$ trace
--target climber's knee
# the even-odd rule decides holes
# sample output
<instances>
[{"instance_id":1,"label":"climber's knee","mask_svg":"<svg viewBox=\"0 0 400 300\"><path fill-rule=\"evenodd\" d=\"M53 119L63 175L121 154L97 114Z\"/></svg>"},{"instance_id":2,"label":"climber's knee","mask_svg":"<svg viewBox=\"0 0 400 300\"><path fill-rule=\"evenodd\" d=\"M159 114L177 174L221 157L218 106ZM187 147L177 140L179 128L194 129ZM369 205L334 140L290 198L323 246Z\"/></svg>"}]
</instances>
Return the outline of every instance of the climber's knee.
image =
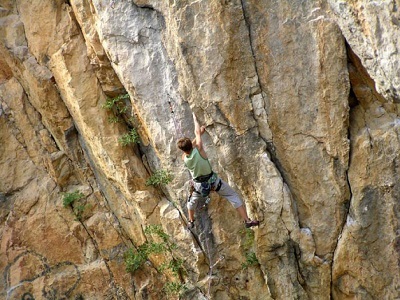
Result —
<instances>
[{"instance_id":1,"label":"climber's knee","mask_svg":"<svg viewBox=\"0 0 400 300\"><path fill-rule=\"evenodd\" d=\"M199 198L199 194L197 192L193 192L187 203L187 208L190 210L195 210L197 206L197 203Z\"/></svg>"}]
</instances>

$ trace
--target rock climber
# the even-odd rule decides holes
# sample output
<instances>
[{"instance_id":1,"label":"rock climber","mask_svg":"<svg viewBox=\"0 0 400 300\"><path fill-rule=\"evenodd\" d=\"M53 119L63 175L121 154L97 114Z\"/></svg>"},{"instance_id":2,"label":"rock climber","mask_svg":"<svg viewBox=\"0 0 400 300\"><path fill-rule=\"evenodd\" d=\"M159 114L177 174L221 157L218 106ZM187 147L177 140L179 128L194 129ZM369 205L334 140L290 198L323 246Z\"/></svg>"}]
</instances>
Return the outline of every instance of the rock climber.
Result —
<instances>
[{"instance_id":1,"label":"rock climber","mask_svg":"<svg viewBox=\"0 0 400 300\"><path fill-rule=\"evenodd\" d=\"M182 158L192 177L191 184L194 190L189 199L187 204L189 221L188 228L190 229L194 228L194 215L198 200L203 197L207 197L211 191L215 191L221 196L227 199L238 212L240 216L244 221L246 229L248 228L259 225L259 221L250 219L247 214L245 207L242 201L236 192L224 181L218 177L216 173L214 173L203 146L202 135L205 131L205 127L200 125L194 113L193 114L193 118L195 126L195 139L191 140L186 137L180 139L177 143L178 148L183 151Z\"/></svg>"}]
</instances>

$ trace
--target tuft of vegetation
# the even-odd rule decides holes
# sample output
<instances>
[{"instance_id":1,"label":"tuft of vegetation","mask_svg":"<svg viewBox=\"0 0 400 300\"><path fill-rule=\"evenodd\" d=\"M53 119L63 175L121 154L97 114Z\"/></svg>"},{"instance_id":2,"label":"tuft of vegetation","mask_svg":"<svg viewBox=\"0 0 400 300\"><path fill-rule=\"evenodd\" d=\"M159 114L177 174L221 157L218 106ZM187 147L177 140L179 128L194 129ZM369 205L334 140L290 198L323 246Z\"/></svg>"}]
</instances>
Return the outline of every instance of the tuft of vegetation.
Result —
<instances>
[{"instance_id":1,"label":"tuft of vegetation","mask_svg":"<svg viewBox=\"0 0 400 300\"><path fill-rule=\"evenodd\" d=\"M125 119L129 127L132 127L135 122L135 118L132 116L128 118L127 114L128 108L127 103L126 105L126 100L131 99L128 93L111 98L107 98L105 103L101 105L105 109L112 111L113 115L108 117L108 122L113 124L121 122ZM117 139L122 146L126 146L132 144L140 143L140 137L136 129L132 128L128 133L124 134Z\"/></svg>"},{"instance_id":2,"label":"tuft of vegetation","mask_svg":"<svg viewBox=\"0 0 400 300\"><path fill-rule=\"evenodd\" d=\"M76 191L69 193L65 193L63 197L63 206L65 207L72 206L73 203L78 200L82 199L84 196L81 192L77 191Z\"/></svg>"},{"instance_id":3,"label":"tuft of vegetation","mask_svg":"<svg viewBox=\"0 0 400 300\"><path fill-rule=\"evenodd\" d=\"M154 224L146 227L144 231L145 234L154 234L161 238L165 244L166 242L167 244L169 237L169 235L165 233L161 226L162 225L154 225Z\"/></svg>"},{"instance_id":4,"label":"tuft of vegetation","mask_svg":"<svg viewBox=\"0 0 400 300\"><path fill-rule=\"evenodd\" d=\"M123 145L124 146L126 146L130 144L140 143L140 138L135 128L132 128L129 132L123 135L118 139L119 143Z\"/></svg>"},{"instance_id":5,"label":"tuft of vegetation","mask_svg":"<svg viewBox=\"0 0 400 300\"><path fill-rule=\"evenodd\" d=\"M171 182L173 178L169 171L163 170L158 170L154 173L147 179L146 184L148 186L152 185L153 186L165 185Z\"/></svg>"},{"instance_id":6,"label":"tuft of vegetation","mask_svg":"<svg viewBox=\"0 0 400 300\"><path fill-rule=\"evenodd\" d=\"M144 230L145 234L154 234L159 237L162 241L158 243L156 242L150 242L148 241L138 247L135 252L131 247L125 254L126 270L133 273L138 269L149 259L149 255L154 254L158 254L170 252L174 249L176 245L169 240L169 236L165 233L160 225L149 225ZM178 274L182 268L183 261L179 259L172 259L171 261L162 263L160 267L161 271L168 269L170 269L174 274Z\"/></svg>"},{"instance_id":7,"label":"tuft of vegetation","mask_svg":"<svg viewBox=\"0 0 400 300\"><path fill-rule=\"evenodd\" d=\"M129 94L125 93L127 94L120 95L112 98L107 98L105 103L102 106L104 109L111 110L115 111L116 114L122 114L126 113L127 109L127 107L125 103L125 100L130 98Z\"/></svg>"},{"instance_id":8,"label":"tuft of vegetation","mask_svg":"<svg viewBox=\"0 0 400 300\"><path fill-rule=\"evenodd\" d=\"M115 116L112 116L108 117L108 122L113 124L118 123L122 122L121 121L121 119L119 117Z\"/></svg>"},{"instance_id":9,"label":"tuft of vegetation","mask_svg":"<svg viewBox=\"0 0 400 300\"><path fill-rule=\"evenodd\" d=\"M255 253L251 251L250 251L245 254L246 258L246 262L242 263L242 269L245 269L251 266L255 266L259 264L259 262L257 258Z\"/></svg>"},{"instance_id":10,"label":"tuft of vegetation","mask_svg":"<svg viewBox=\"0 0 400 300\"><path fill-rule=\"evenodd\" d=\"M183 292L187 289L186 285L181 283L182 282L178 282L172 281L174 282L168 282L164 285L163 290L166 294L170 296L177 295L181 294Z\"/></svg>"},{"instance_id":11,"label":"tuft of vegetation","mask_svg":"<svg viewBox=\"0 0 400 300\"><path fill-rule=\"evenodd\" d=\"M137 270L141 268L146 261L147 261L150 254L154 254L161 253L165 251L165 247L161 244L153 243L146 242L138 247L135 252L131 247L125 254L125 258L126 270L129 272L133 273Z\"/></svg>"},{"instance_id":12,"label":"tuft of vegetation","mask_svg":"<svg viewBox=\"0 0 400 300\"><path fill-rule=\"evenodd\" d=\"M85 205L80 202L80 200L84 198L84 194L78 191L76 191L69 193L65 193L63 197L63 206L66 207L70 206L75 214L77 218L77 220L81 220L83 212L90 206L86 205Z\"/></svg>"},{"instance_id":13,"label":"tuft of vegetation","mask_svg":"<svg viewBox=\"0 0 400 300\"><path fill-rule=\"evenodd\" d=\"M129 272L133 273L134 272L142 266L147 260L147 255L145 251L139 247L135 252L133 248L130 248L126 251L124 255L126 268L126 271Z\"/></svg>"},{"instance_id":14,"label":"tuft of vegetation","mask_svg":"<svg viewBox=\"0 0 400 300\"><path fill-rule=\"evenodd\" d=\"M242 245L244 250L249 250L253 245L255 237L254 231L252 229L248 228L245 228L239 232L242 233L245 235L243 244Z\"/></svg>"},{"instance_id":15,"label":"tuft of vegetation","mask_svg":"<svg viewBox=\"0 0 400 300\"><path fill-rule=\"evenodd\" d=\"M158 268L158 272L162 272L166 270L170 270L174 275L179 276L179 273L182 269L183 264L183 260L181 259L173 259L175 260L170 260L172 261L162 263Z\"/></svg>"},{"instance_id":16,"label":"tuft of vegetation","mask_svg":"<svg viewBox=\"0 0 400 300\"><path fill-rule=\"evenodd\" d=\"M145 228L144 233L147 235L152 235L161 242L150 242L148 241L135 249L130 248L125 254L126 271L133 273L142 267L145 262L149 260L149 255L153 254L170 253L172 254L172 250L176 247L176 244L171 242L169 235L165 233L160 225L150 225ZM158 272L164 272L168 270L172 273L174 280L168 282L164 285L163 290L168 296L178 295L185 291L187 288L181 281L181 274L183 270L183 260L172 258L162 263L158 268Z\"/></svg>"},{"instance_id":17,"label":"tuft of vegetation","mask_svg":"<svg viewBox=\"0 0 400 300\"><path fill-rule=\"evenodd\" d=\"M243 249L246 260L242 265L242 269L245 269L251 266L255 266L259 264L259 262L257 258L255 253L251 250L253 246L255 237L254 231L249 228L245 228L240 231L241 234L244 234L244 238L243 242L241 246Z\"/></svg>"}]
</instances>

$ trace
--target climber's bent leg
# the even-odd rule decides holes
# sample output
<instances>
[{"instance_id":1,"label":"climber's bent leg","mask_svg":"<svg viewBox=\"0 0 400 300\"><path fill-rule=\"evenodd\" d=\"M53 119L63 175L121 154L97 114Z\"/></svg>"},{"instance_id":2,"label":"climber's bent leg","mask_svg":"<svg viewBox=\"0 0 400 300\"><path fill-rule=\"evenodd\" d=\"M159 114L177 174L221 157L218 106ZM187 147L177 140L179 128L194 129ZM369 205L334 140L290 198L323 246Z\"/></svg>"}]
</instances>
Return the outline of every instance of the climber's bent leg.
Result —
<instances>
[{"instance_id":1,"label":"climber's bent leg","mask_svg":"<svg viewBox=\"0 0 400 300\"><path fill-rule=\"evenodd\" d=\"M244 205L238 194L224 181L223 182L221 178L222 184L218 192L217 190L217 193L221 196L227 199L232 205L236 209Z\"/></svg>"},{"instance_id":2,"label":"climber's bent leg","mask_svg":"<svg viewBox=\"0 0 400 300\"><path fill-rule=\"evenodd\" d=\"M250 220L248 216L244 205L241 206L235 209L237 210L239 214L245 222L249 222Z\"/></svg>"},{"instance_id":3,"label":"climber's bent leg","mask_svg":"<svg viewBox=\"0 0 400 300\"><path fill-rule=\"evenodd\" d=\"M194 221L194 217L195 211L190 209L188 209L188 218L190 222L193 222Z\"/></svg>"},{"instance_id":4,"label":"climber's bent leg","mask_svg":"<svg viewBox=\"0 0 400 300\"><path fill-rule=\"evenodd\" d=\"M248 228L259 225L259 221L255 220L254 221L250 220L247 214L245 206L244 206L242 201L238 195L226 182L222 181L222 184L219 191L216 192L221 196L226 198L233 206L238 212L242 219L244 220L246 228Z\"/></svg>"},{"instance_id":5,"label":"climber's bent leg","mask_svg":"<svg viewBox=\"0 0 400 300\"><path fill-rule=\"evenodd\" d=\"M194 221L194 217L195 211L197 207L198 203L198 201L201 197L201 195L196 192L193 192L190 198L187 203L188 213L188 217L189 221Z\"/></svg>"}]
</instances>

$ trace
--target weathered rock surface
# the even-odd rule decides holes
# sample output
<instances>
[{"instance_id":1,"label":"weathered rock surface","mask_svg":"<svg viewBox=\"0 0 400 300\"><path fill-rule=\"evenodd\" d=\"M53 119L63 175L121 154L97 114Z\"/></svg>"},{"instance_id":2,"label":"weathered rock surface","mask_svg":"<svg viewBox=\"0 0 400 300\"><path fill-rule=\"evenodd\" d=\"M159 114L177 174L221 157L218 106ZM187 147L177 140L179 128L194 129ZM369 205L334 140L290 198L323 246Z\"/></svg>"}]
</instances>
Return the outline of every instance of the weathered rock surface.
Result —
<instances>
[{"instance_id":1,"label":"weathered rock surface","mask_svg":"<svg viewBox=\"0 0 400 300\"><path fill-rule=\"evenodd\" d=\"M234 0L212 1L0 0L0 271L0 296L7 299L278 299L400 299L399 154L399 17L397 1L300 1ZM194 235L185 230L188 173L184 171L175 143L181 135L193 136L192 111L206 126L205 145L215 171L235 188L243 199L250 216L262 220L260 227L246 231L236 212L225 200L214 195L207 207L197 212ZM162 251L152 253L135 273L125 271L128 248L139 254L146 246L161 247ZM150 175L160 169L169 170L174 176L172 183L155 187L145 184ZM140 136L140 144L122 145L118 140L134 127ZM125 94L129 96L113 112L104 108L111 98ZM62 204L74 191L81 197L70 205Z\"/></svg>"},{"instance_id":2,"label":"weathered rock surface","mask_svg":"<svg viewBox=\"0 0 400 300\"><path fill-rule=\"evenodd\" d=\"M351 1L339 0L341 1L334 1L328 0L331 10L347 41L351 46L352 50L357 54L375 85L377 92L390 101L400 103L400 66L398 58L398 54L400 47L400 41L397 37L400 33L400 3L398 0L392 1L387 0L377 1L367 1L363 0Z\"/></svg>"}]
</instances>

